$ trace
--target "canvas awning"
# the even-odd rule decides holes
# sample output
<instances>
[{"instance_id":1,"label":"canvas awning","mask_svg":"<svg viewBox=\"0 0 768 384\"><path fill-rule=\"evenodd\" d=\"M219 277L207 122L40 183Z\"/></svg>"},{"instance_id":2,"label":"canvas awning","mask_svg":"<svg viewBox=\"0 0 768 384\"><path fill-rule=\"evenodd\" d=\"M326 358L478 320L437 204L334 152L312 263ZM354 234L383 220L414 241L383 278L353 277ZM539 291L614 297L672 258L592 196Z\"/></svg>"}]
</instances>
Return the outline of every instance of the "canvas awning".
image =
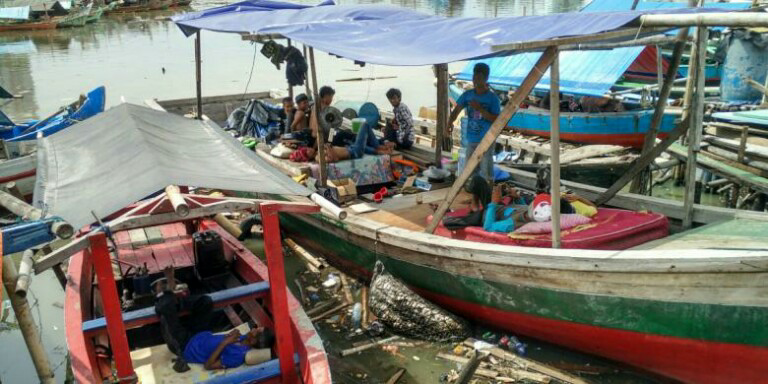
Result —
<instances>
[{"instance_id":1,"label":"canvas awning","mask_svg":"<svg viewBox=\"0 0 768 384\"><path fill-rule=\"evenodd\" d=\"M554 38L580 36L612 31L634 25L640 16L651 13L702 13L708 11L701 9L676 9L660 11L637 11L549 14L551 15L489 18L449 18L430 15L400 7L377 5L350 5L318 6L299 9L280 9L265 11L268 7L259 7L264 1L250 1L251 6L228 7L225 11L218 8L176 16L171 19L188 35L202 29L221 32L270 35L278 34L328 53L352 60L375 64L402 66L429 65L507 55L515 52L508 51L494 52L491 47L508 43L547 41ZM637 25L637 32L624 39L633 39L649 31Z\"/></svg>"},{"instance_id":2,"label":"canvas awning","mask_svg":"<svg viewBox=\"0 0 768 384\"><path fill-rule=\"evenodd\" d=\"M51 215L59 216L77 228L93 222L92 210L101 218L170 185L192 186L282 195L309 196L311 192L275 170L223 130L203 122L132 104L122 104L105 112L38 141L38 164L34 198L35 204Z\"/></svg>"}]
</instances>

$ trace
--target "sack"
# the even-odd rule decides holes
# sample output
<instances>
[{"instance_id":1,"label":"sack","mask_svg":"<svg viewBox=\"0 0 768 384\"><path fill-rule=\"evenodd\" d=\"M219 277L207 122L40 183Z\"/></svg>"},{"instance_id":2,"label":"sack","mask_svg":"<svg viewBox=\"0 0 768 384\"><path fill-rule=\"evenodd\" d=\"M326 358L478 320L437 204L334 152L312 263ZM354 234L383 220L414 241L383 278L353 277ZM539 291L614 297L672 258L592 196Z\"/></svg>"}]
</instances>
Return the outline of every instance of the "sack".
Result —
<instances>
[{"instance_id":1,"label":"sack","mask_svg":"<svg viewBox=\"0 0 768 384\"><path fill-rule=\"evenodd\" d=\"M288 159L294 151L294 149L287 147L281 143L276 146L270 151L270 154L275 157L284 159Z\"/></svg>"}]
</instances>

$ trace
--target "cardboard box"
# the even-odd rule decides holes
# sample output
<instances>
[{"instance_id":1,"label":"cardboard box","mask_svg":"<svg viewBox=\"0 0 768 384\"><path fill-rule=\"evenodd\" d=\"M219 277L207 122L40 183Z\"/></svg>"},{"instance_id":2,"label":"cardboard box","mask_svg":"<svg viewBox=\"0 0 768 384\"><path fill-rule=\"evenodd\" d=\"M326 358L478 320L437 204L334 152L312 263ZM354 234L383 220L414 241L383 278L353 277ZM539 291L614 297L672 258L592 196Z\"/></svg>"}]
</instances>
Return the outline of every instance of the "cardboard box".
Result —
<instances>
[{"instance_id":1,"label":"cardboard box","mask_svg":"<svg viewBox=\"0 0 768 384\"><path fill-rule=\"evenodd\" d=\"M352 179L348 178L341 178L343 179L328 180L328 186L335 188L337 192L340 199L345 201L350 200L356 198L357 193L356 184Z\"/></svg>"}]
</instances>

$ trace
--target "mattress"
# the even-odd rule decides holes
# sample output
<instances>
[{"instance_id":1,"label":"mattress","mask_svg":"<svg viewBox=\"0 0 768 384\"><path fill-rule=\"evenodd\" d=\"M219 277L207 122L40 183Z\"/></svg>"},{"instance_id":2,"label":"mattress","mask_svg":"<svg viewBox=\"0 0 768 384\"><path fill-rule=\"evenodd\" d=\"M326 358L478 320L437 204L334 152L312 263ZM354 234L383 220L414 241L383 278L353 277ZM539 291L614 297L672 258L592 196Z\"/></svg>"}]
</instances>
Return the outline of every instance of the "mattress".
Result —
<instances>
[{"instance_id":1,"label":"mattress","mask_svg":"<svg viewBox=\"0 0 768 384\"><path fill-rule=\"evenodd\" d=\"M626 249L667 236L669 232L669 224L666 216L657 213L647 212L639 212L607 208L599 208L597 213L588 224L562 231L561 240L561 248L580 249L621 250ZM534 247L551 247L551 234L515 234L488 232L481 227L470 227L452 231L445 228L441 223L436 229L434 234L455 239L487 243ZM468 211L464 209L449 213L445 216L461 216L466 215ZM433 216L428 216L427 223L431 222Z\"/></svg>"}]
</instances>

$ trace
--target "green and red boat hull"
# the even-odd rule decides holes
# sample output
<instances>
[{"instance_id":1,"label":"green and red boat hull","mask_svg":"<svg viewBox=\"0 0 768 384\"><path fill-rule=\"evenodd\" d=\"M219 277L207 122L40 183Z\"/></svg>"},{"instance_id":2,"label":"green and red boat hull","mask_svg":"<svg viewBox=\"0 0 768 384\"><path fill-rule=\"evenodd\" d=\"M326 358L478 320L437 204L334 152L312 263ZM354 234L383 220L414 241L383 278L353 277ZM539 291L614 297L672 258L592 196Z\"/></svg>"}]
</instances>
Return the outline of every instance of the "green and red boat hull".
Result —
<instances>
[{"instance_id":1,"label":"green and red boat hull","mask_svg":"<svg viewBox=\"0 0 768 384\"><path fill-rule=\"evenodd\" d=\"M478 277L478 267L470 262L416 252L377 241L371 250L371 240L350 230L345 222L337 222L318 216L303 218L284 216L280 222L297 242L326 258L344 271L365 278L369 277L376 260L381 260L389 271L430 300L469 319L520 334L623 362L685 382L700 383L768 382L768 308L761 306L716 304L691 301L661 300L652 296L645 298L590 293L574 289L553 289L520 280L504 281L496 276Z\"/></svg>"}]
</instances>

